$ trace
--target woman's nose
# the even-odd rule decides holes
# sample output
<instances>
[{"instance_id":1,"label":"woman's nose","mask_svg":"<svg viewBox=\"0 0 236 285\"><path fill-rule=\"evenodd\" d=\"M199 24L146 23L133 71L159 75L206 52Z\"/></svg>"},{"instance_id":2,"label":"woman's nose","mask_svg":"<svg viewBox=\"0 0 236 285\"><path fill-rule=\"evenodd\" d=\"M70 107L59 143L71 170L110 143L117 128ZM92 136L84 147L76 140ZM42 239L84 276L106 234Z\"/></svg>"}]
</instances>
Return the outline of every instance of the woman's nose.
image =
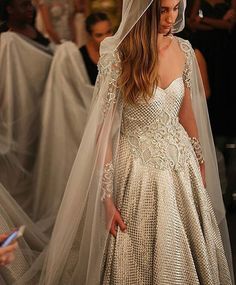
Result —
<instances>
[{"instance_id":1,"label":"woman's nose","mask_svg":"<svg viewBox=\"0 0 236 285\"><path fill-rule=\"evenodd\" d=\"M169 24L173 24L174 22L174 15L171 13L169 13L166 18L167 23Z\"/></svg>"},{"instance_id":2,"label":"woman's nose","mask_svg":"<svg viewBox=\"0 0 236 285\"><path fill-rule=\"evenodd\" d=\"M174 17L172 15L168 15L166 19L166 20L168 23L169 24L173 24L174 20Z\"/></svg>"}]
</instances>

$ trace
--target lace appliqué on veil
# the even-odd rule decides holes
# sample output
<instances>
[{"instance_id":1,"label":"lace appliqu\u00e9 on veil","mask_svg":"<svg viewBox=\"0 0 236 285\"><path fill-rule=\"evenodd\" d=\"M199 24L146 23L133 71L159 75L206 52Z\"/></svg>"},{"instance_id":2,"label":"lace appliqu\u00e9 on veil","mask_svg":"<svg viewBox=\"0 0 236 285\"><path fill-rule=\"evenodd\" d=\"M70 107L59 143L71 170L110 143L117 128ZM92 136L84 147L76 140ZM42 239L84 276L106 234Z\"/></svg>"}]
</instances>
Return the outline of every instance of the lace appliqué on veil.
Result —
<instances>
[{"instance_id":1,"label":"lace appliqu\u00e9 on veil","mask_svg":"<svg viewBox=\"0 0 236 285\"><path fill-rule=\"evenodd\" d=\"M101 191L102 189L102 195L101 199L103 202L106 198L110 198L112 197L113 189L113 184L114 168L112 162L108 163L104 166L104 169L102 181L102 186Z\"/></svg>"},{"instance_id":2,"label":"lace appliqu\u00e9 on veil","mask_svg":"<svg viewBox=\"0 0 236 285\"><path fill-rule=\"evenodd\" d=\"M180 46L182 50L185 54L186 56L185 67L183 73L183 80L187 88L191 88L191 84L192 66L192 57L194 52L190 43L186 40L185 40L178 38L180 45Z\"/></svg>"},{"instance_id":3,"label":"lace appliqu\u00e9 on veil","mask_svg":"<svg viewBox=\"0 0 236 285\"><path fill-rule=\"evenodd\" d=\"M100 89L101 83L102 81L107 80L108 80L108 89L104 98L104 103L103 110L105 116L108 110L109 110L110 106L116 103L117 101L117 96L119 91L118 82L117 82L119 77L121 73L121 68L119 55L117 51L116 50L113 54L109 54L109 55L106 54L101 56L99 61L98 66L99 73L96 86Z\"/></svg>"}]
</instances>

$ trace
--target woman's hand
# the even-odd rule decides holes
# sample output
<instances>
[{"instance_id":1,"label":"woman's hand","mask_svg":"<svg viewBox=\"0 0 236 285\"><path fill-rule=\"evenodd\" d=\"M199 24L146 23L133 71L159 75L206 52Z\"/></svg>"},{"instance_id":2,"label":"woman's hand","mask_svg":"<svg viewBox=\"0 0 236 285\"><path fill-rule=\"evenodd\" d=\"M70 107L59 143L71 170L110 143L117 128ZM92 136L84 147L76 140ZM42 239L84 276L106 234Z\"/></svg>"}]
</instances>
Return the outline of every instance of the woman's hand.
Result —
<instances>
[{"instance_id":1,"label":"woman's hand","mask_svg":"<svg viewBox=\"0 0 236 285\"><path fill-rule=\"evenodd\" d=\"M6 247L2 248L0 248L0 265L6 265L12 262L15 258L15 257L14 253L18 246L17 242L14 242L14 243ZM8 236L8 234L4 234L0 235L0 242L4 241Z\"/></svg>"},{"instance_id":2,"label":"woman's hand","mask_svg":"<svg viewBox=\"0 0 236 285\"><path fill-rule=\"evenodd\" d=\"M122 218L120 213L116 207L115 206L111 198L108 198L104 201L105 205L106 213L107 225L109 229L110 234L112 234L115 238L117 234L117 227L119 226L122 232L126 232L127 227ZM112 221L110 223L110 221L112 217Z\"/></svg>"},{"instance_id":3,"label":"woman's hand","mask_svg":"<svg viewBox=\"0 0 236 285\"><path fill-rule=\"evenodd\" d=\"M205 167L205 163L201 163L203 164L200 164L200 170L201 174L204 187L206 188L206 180Z\"/></svg>"}]
</instances>

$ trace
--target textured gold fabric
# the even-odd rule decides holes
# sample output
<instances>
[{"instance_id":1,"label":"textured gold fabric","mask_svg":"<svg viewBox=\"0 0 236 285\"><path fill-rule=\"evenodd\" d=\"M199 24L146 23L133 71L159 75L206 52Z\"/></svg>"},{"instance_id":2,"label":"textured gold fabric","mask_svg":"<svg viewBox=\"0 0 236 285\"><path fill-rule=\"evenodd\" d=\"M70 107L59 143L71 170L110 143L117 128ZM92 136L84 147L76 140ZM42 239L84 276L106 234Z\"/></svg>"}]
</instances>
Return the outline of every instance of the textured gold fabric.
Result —
<instances>
[{"instance_id":1,"label":"textured gold fabric","mask_svg":"<svg viewBox=\"0 0 236 285\"><path fill-rule=\"evenodd\" d=\"M127 225L127 233L123 233L118 229L117 238L110 236L108 241L101 284L106 285L193 285L197 284L208 285L226 285L231 284L230 275L221 240L220 234L208 194L204 188L197 159L187 134L178 121L178 114L184 94L184 83L183 78L176 78L165 90L157 88L150 104L142 103L137 107L129 106L124 106L121 138L119 146L119 155L115 165L114 194L115 203Z\"/></svg>"}]
</instances>

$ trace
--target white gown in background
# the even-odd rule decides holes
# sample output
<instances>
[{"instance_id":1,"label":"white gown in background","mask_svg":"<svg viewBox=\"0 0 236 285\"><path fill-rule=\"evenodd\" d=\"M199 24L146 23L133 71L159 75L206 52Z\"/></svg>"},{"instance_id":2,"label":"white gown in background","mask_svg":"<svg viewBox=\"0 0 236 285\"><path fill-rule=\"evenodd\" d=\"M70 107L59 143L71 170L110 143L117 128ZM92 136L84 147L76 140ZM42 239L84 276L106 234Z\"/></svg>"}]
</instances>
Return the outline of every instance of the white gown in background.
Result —
<instances>
[{"instance_id":1,"label":"white gown in background","mask_svg":"<svg viewBox=\"0 0 236 285\"><path fill-rule=\"evenodd\" d=\"M56 32L61 40L72 40L72 26L71 24L73 20L72 19L74 11L74 6L73 1L69 0L40 0L40 3L48 6L49 14L49 15L53 28Z\"/></svg>"},{"instance_id":2,"label":"white gown in background","mask_svg":"<svg viewBox=\"0 0 236 285\"><path fill-rule=\"evenodd\" d=\"M39 133L39 114L42 97L50 66L52 57L49 53L49 49L46 48L29 39L12 32L1 33L0 42L0 63L1 67L0 82L0 181L26 212L30 215L32 198L33 192L31 191L32 175L32 169L34 164Z\"/></svg>"},{"instance_id":3,"label":"white gown in background","mask_svg":"<svg viewBox=\"0 0 236 285\"><path fill-rule=\"evenodd\" d=\"M94 88L90 83L84 63L83 59L77 46L71 42L67 42L58 47L53 60L46 87L42 104L41 113L42 118L39 148L34 171L33 187L35 192L33 207L34 211L34 220L38 221L44 218L46 222L47 218L57 214L66 186L72 166L78 150L85 126ZM45 229L50 228L52 220L50 220L44 224Z\"/></svg>"}]
</instances>

